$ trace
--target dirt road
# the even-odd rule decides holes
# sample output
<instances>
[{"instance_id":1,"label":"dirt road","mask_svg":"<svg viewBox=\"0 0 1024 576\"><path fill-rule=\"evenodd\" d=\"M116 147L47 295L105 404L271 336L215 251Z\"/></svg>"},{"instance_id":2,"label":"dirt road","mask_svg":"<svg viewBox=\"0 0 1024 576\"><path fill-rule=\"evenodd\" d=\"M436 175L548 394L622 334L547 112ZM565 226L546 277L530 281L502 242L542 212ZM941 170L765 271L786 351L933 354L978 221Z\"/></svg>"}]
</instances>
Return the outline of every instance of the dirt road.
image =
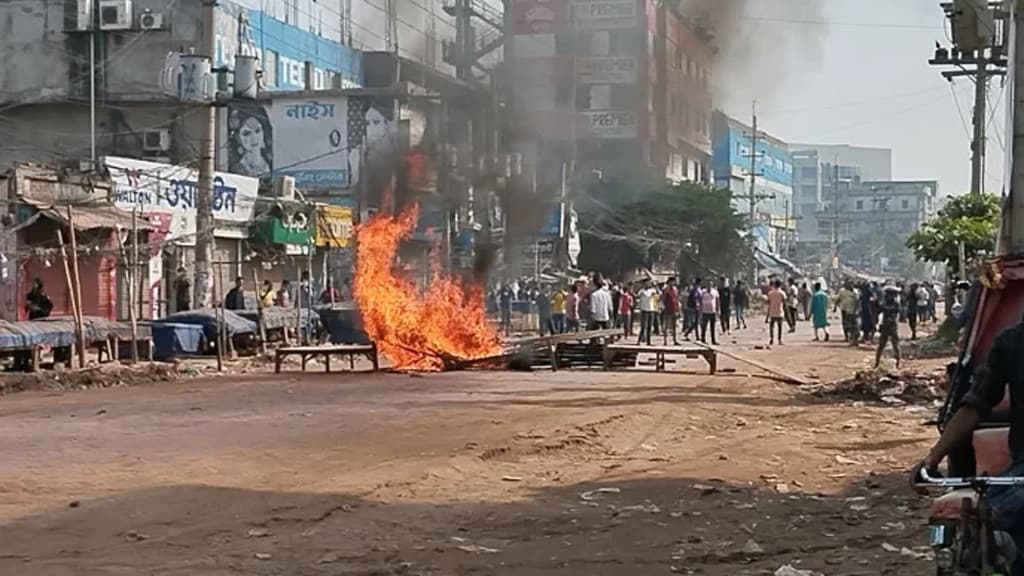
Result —
<instances>
[{"instance_id":1,"label":"dirt road","mask_svg":"<svg viewBox=\"0 0 1024 576\"><path fill-rule=\"evenodd\" d=\"M784 564L831 574L926 574L929 561L920 557L926 504L904 488L904 471L933 438L926 409L821 400L793 386L746 376L748 368L723 359L737 374L706 377L699 359L682 365L696 374L560 372L405 375L242 375L142 387L55 394L27 393L0 398L0 534L0 574L31 576L152 575L162 576L459 574L508 575L771 574ZM806 375L813 366L822 377L846 376L863 367L870 352L837 344L811 345L802 331L782 349L751 351L752 335L726 341L733 349Z\"/></svg>"}]
</instances>

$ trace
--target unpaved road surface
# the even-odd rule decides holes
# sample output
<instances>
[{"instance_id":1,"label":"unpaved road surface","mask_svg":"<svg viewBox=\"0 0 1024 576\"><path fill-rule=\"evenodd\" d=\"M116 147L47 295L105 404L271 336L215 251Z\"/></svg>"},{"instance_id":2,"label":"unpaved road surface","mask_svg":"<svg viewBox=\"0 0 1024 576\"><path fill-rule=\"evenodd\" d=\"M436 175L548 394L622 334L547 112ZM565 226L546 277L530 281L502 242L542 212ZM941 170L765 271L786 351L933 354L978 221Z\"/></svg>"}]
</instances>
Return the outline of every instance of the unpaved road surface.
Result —
<instances>
[{"instance_id":1,"label":"unpaved road surface","mask_svg":"<svg viewBox=\"0 0 1024 576\"><path fill-rule=\"evenodd\" d=\"M927 503L905 488L904 472L935 436L923 423L931 409L822 400L791 386L747 375L748 367L722 359L736 374L704 376L702 360L689 360L680 367L693 373L606 372L456 373L416 376L388 374L241 375L137 387L64 393L26 393L0 398L0 574L25 576L454 575L525 575L771 574L785 563L831 575L928 574L928 560L921 557ZM725 342L731 349L804 375L812 369L823 378L844 377L863 367L870 352L833 344L812 345L803 331L775 351L751 350L757 331Z\"/></svg>"}]
</instances>

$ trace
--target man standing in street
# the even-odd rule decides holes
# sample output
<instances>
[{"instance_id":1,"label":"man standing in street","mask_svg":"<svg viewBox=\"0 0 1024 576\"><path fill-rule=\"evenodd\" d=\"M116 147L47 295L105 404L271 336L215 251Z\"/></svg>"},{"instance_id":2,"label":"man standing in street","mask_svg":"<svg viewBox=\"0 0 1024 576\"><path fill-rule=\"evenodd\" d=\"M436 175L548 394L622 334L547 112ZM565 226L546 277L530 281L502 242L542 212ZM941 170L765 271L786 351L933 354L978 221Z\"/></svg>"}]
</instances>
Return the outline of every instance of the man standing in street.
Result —
<instances>
[{"instance_id":1,"label":"man standing in street","mask_svg":"<svg viewBox=\"0 0 1024 576\"><path fill-rule=\"evenodd\" d=\"M234 287L228 292L225 298L225 308L229 310L244 310L246 307L244 291L244 279L240 276L236 278Z\"/></svg>"},{"instance_id":2,"label":"man standing in street","mask_svg":"<svg viewBox=\"0 0 1024 576\"><path fill-rule=\"evenodd\" d=\"M795 333L799 312L799 290L794 279L791 278L786 292L787 296L786 303L786 319L789 326L789 333Z\"/></svg>"},{"instance_id":3,"label":"man standing in street","mask_svg":"<svg viewBox=\"0 0 1024 576\"><path fill-rule=\"evenodd\" d=\"M536 291L534 299L538 315L538 323L539 335L542 337L549 333L553 335L554 331L552 324L552 311L551 300L548 294L545 286L541 286Z\"/></svg>"},{"instance_id":4,"label":"man standing in street","mask_svg":"<svg viewBox=\"0 0 1024 576\"><path fill-rule=\"evenodd\" d=\"M695 332L699 338L699 328L701 320L702 307L701 300L701 278L695 278L688 292L685 305L687 313L691 316L689 325L684 331L684 339L689 340L690 334Z\"/></svg>"},{"instance_id":5,"label":"man standing in street","mask_svg":"<svg viewBox=\"0 0 1024 576\"><path fill-rule=\"evenodd\" d=\"M770 345L775 345L775 339L776 329L777 327L778 341L779 345L783 344L782 334L785 315L786 293L782 288L782 281L776 280L766 296L767 304L767 309L766 322L769 326L770 340Z\"/></svg>"},{"instance_id":6,"label":"man standing in street","mask_svg":"<svg viewBox=\"0 0 1024 576\"><path fill-rule=\"evenodd\" d=\"M648 279L639 292L638 297L640 312L640 323L639 336L637 344L645 343L651 346L651 336L653 328L654 317L657 312L655 298L657 291Z\"/></svg>"},{"instance_id":7,"label":"man standing in street","mask_svg":"<svg viewBox=\"0 0 1024 576\"><path fill-rule=\"evenodd\" d=\"M838 294L835 307L841 312L842 322L845 339L855 347L858 343L859 330L857 326L858 296L850 281L845 281Z\"/></svg>"},{"instance_id":8,"label":"man standing in street","mask_svg":"<svg viewBox=\"0 0 1024 576\"><path fill-rule=\"evenodd\" d=\"M711 345L717 345L716 332L716 327L718 322L719 308L719 294L714 285L709 282L709 287L701 292L700 298L701 306L700 336L701 342L707 344L707 332L710 324L711 338Z\"/></svg>"},{"instance_id":9,"label":"man standing in street","mask_svg":"<svg viewBox=\"0 0 1024 576\"><path fill-rule=\"evenodd\" d=\"M579 284L575 283L570 287L570 291L566 299L566 328L567 332L579 332L580 328L579 315L580 298L579 291Z\"/></svg>"},{"instance_id":10,"label":"man standing in street","mask_svg":"<svg viewBox=\"0 0 1024 576\"><path fill-rule=\"evenodd\" d=\"M663 340L665 345L667 345L670 331L672 337L673 345L678 346L677 327L679 312L679 292L677 287L675 278L671 276L668 280L661 297L661 301L663 309Z\"/></svg>"},{"instance_id":11,"label":"man standing in street","mask_svg":"<svg viewBox=\"0 0 1024 576\"><path fill-rule=\"evenodd\" d=\"M812 295L808 312L812 321L814 330L814 340L819 342L819 331L823 331L825 343L830 340L830 335L828 329L828 297L823 290L820 282L814 282L814 294Z\"/></svg>"},{"instance_id":12,"label":"man standing in street","mask_svg":"<svg viewBox=\"0 0 1024 576\"><path fill-rule=\"evenodd\" d=\"M591 324L589 329L596 330L607 330L611 325L611 321L613 314L613 300L603 278L599 274L594 277L595 288L591 293L589 299Z\"/></svg>"},{"instance_id":13,"label":"man standing in street","mask_svg":"<svg viewBox=\"0 0 1024 576\"><path fill-rule=\"evenodd\" d=\"M177 276L175 280L175 312L186 311L190 309L191 291L191 283L184 267L178 267Z\"/></svg>"},{"instance_id":14,"label":"man standing in street","mask_svg":"<svg viewBox=\"0 0 1024 576\"><path fill-rule=\"evenodd\" d=\"M729 285L728 279L723 277L721 280L719 289L720 313L721 327L723 335L731 332L731 318L732 296L732 289Z\"/></svg>"},{"instance_id":15,"label":"man standing in street","mask_svg":"<svg viewBox=\"0 0 1024 576\"><path fill-rule=\"evenodd\" d=\"M499 304L501 316L501 327L506 337L511 335L511 321L512 305L514 294L511 286L506 284L501 290L499 297Z\"/></svg>"},{"instance_id":16,"label":"man standing in street","mask_svg":"<svg viewBox=\"0 0 1024 576\"><path fill-rule=\"evenodd\" d=\"M618 321L623 329L625 337L633 337L633 310L634 300L632 292L633 288L631 284L622 288L619 301L619 310Z\"/></svg>"},{"instance_id":17,"label":"man standing in street","mask_svg":"<svg viewBox=\"0 0 1024 576\"><path fill-rule=\"evenodd\" d=\"M556 286L551 296L552 320L552 329L555 334L561 334L566 332L566 294L563 288Z\"/></svg>"}]
</instances>

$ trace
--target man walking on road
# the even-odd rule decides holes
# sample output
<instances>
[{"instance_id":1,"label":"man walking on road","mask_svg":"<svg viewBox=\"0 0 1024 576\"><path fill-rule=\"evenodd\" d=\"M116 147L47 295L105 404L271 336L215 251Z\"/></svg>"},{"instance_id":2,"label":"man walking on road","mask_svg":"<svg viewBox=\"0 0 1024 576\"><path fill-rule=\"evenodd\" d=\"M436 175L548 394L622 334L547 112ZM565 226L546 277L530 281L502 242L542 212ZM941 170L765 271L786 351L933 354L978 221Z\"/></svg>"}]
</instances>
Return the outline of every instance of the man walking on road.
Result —
<instances>
[{"instance_id":1,"label":"man walking on road","mask_svg":"<svg viewBox=\"0 0 1024 576\"><path fill-rule=\"evenodd\" d=\"M679 293L676 283L676 279L673 277L668 279L666 286L662 293L661 300L663 308L663 340L665 345L667 345L670 331L672 337L673 345L678 346L677 328L679 312Z\"/></svg>"},{"instance_id":2,"label":"man walking on road","mask_svg":"<svg viewBox=\"0 0 1024 576\"><path fill-rule=\"evenodd\" d=\"M707 332L710 325L711 339L711 345L717 345L716 334L716 326L718 322L719 308L719 293L713 284L709 283L709 287L701 292L700 296L701 306L700 336L701 342L707 344Z\"/></svg>"},{"instance_id":3,"label":"man walking on road","mask_svg":"<svg viewBox=\"0 0 1024 576\"><path fill-rule=\"evenodd\" d=\"M795 280L791 278L786 292L787 297L786 302L786 319L789 326L789 333L795 333L799 312L799 289L796 284Z\"/></svg>"},{"instance_id":4,"label":"man walking on road","mask_svg":"<svg viewBox=\"0 0 1024 576\"><path fill-rule=\"evenodd\" d=\"M721 280L719 289L720 311L721 328L723 334L727 334L731 332L731 318L732 296L732 289L729 285L728 279L723 277Z\"/></svg>"},{"instance_id":5,"label":"man walking on road","mask_svg":"<svg viewBox=\"0 0 1024 576\"><path fill-rule=\"evenodd\" d=\"M736 325L738 330L742 325L742 329L747 329L747 325L745 321L745 313L749 304L749 293L743 280L738 280L733 291L733 304L735 308L736 320Z\"/></svg>"},{"instance_id":6,"label":"man walking on road","mask_svg":"<svg viewBox=\"0 0 1024 576\"><path fill-rule=\"evenodd\" d=\"M782 281L776 280L766 296L767 302L767 309L766 322L769 326L770 340L770 345L775 345L775 339L776 329L777 327L778 341L779 345L783 345L782 335L785 316L786 294L782 287Z\"/></svg>"},{"instance_id":7,"label":"man walking on road","mask_svg":"<svg viewBox=\"0 0 1024 576\"><path fill-rule=\"evenodd\" d=\"M898 332L898 323L900 310L899 295L899 289L892 285L888 285L883 289L884 296L880 306L881 314L881 326L879 332L880 339L876 354L875 368L879 367L882 355L887 343L892 343L897 369L900 367L901 357Z\"/></svg>"}]
</instances>

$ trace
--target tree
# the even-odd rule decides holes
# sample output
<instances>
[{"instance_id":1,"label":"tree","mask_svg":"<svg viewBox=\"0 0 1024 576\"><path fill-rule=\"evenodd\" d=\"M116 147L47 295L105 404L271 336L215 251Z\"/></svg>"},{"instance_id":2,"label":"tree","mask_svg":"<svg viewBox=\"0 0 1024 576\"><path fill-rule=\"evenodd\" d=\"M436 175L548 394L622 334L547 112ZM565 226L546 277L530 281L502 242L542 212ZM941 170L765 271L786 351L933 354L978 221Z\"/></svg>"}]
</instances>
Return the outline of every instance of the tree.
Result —
<instances>
[{"instance_id":1,"label":"tree","mask_svg":"<svg viewBox=\"0 0 1024 576\"><path fill-rule=\"evenodd\" d=\"M747 266L751 258L744 217L733 209L731 191L692 183L634 185L627 187L624 183L609 181L603 183L601 189L593 190L588 199L580 204L583 242L580 268L616 275L638 268L670 267L678 271L697 275L718 274L732 274Z\"/></svg>"},{"instance_id":2,"label":"tree","mask_svg":"<svg viewBox=\"0 0 1024 576\"><path fill-rule=\"evenodd\" d=\"M966 256L971 257L980 252L993 253L999 227L1000 209L1000 197L991 194L954 196L945 207L939 211L938 215L909 237L906 244L912 250L918 260L943 263L950 268L955 268L959 261L959 245L963 243Z\"/></svg>"}]
</instances>

